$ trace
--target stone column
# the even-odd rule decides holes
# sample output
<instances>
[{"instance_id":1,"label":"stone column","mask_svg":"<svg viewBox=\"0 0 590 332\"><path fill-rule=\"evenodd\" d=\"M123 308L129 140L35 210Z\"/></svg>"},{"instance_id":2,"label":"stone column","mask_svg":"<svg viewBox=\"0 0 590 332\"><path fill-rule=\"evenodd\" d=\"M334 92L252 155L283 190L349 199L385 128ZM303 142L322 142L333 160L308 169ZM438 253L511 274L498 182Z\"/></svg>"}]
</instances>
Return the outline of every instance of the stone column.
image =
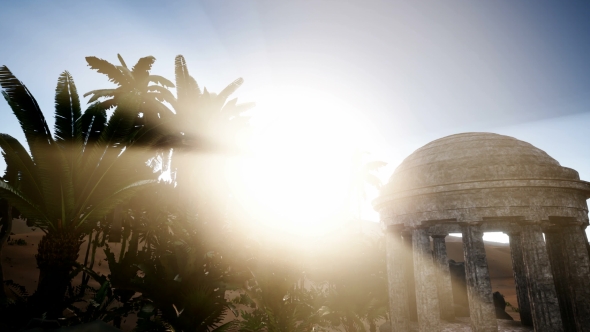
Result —
<instances>
[{"instance_id":1,"label":"stone column","mask_svg":"<svg viewBox=\"0 0 590 332\"><path fill-rule=\"evenodd\" d=\"M410 319L409 315L406 280L405 266L408 253L403 244L400 230L389 227L386 232L386 247L387 273L389 297L389 312L392 331L410 332Z\"/></svg>"},{"instance_id":2,"label":"stone column","mask_svg":"<svg viewBox=\"0 0 590 332\"><path fill-rule=\"evenodd\" d=\"M450 272L445 240L446 234L444 235L432 235L433 241L433 256L436 268L437 268L437 285L441 319L449 321L453 321L455 317L454 310L454 305L452 287Z\"/></svg>"},{"instance_id":3,"label":"stone column","mask_svg":"<svg viewBox=\"0 0 590 332\"><path fill-rule=\"evenodd\" d=\"M475 332L497 332L498 328L493 301L492 289L491 284L483 239L483 234L477 225L471 225L469 224L462 227L462 235L466 277L471 323L471 329Z\"/></svg>"},{"instance_id":4,"label":"stone column","mask_svg":"<svg viewBox=\"0 0 590 332\"><path fill-rule=\"evenodd\" d=\"M575 316L573 308L573 299L570 292L569 283L569 275L567 270L565 261L563 237L560 229L556 228L553 228L545 230L545 236L547 252L549 257L550 264L557 295L563 325L565 331L576 331L576 325Z\"/></svg>"},{"instance_id":5,"label":"stone column","mask_svg":"<svg viewBox=\"0 0 590 332\"><path fill-rule=\"evenodd\" d=\"M586 226L582 226L582 230L584 231L583 234L585 238L585 242L586 241L589 254L590 256L590 242L588 240L587 233L585 231L588 225L584 225Z\"/></svg>"},{"instance_id":6,"label":"stone column","mask_svg":"<svg viewBox=\"0 0 590 332\"><path fill-rule=\"evenodd\" d=\"M416 284L416 295L417 311L419 330L422 332L431 332L440 331L440 310L438 301L435 270L429 236L427 230L423 228L418 228L413 230L413 246L414 272Z\"/></svg>"},{"instance_id":7,"label":"stone column","mask_svg":"<svg viewBox=\"0 0 590 332\"><path fill-rule=\"evenodd\" d=\"M590 331L590 258L588 254L586 239L584 235L584 231L580 225L566 225L562 230L565 268L568 273L569 279L569 288L573 303L574 314L577 328L577 331Z\"/></svg>"},{"instance_id":8,"label":"stone column","mask_svg":"<svg viewBox=\"0 0 590 332\"><path fill-rule=\"evenodd\" d=\"M523 251L523 259L525 263L527 274L527 278L533 323L535 331L551 332L556 331L564 331L554 282L548 255L540 226L536 224L527 224L523 226L521 236Z\"/></svg>"},{"instance_id":9,"label":"stone column","mask_svg":"<svg viewBox=\"0 0 590 332\"><path fill-rule=\"evenodd\" d=\"M408 253L406 256L406 263L405 268L408 299L408 305L410 316L410 321L417 321L416 293L414 274L413 248L412 239L412 231L402 233L405 248Z\"/></svg>"},{"instance_id":10,"label":"stone column","mask_svg":"<svg viewBox=\"0 0 590 332\"><path fill-rule=\"evenodd\" d=\"M526 273L526 269L524 265L522 249L521 232L508 232L511 254L513 271L516 287L517 298L520 318L521 318L521 323L526 326L533 326L531 310L528 292L528 289Z\"/></svg>"}]
</instances>

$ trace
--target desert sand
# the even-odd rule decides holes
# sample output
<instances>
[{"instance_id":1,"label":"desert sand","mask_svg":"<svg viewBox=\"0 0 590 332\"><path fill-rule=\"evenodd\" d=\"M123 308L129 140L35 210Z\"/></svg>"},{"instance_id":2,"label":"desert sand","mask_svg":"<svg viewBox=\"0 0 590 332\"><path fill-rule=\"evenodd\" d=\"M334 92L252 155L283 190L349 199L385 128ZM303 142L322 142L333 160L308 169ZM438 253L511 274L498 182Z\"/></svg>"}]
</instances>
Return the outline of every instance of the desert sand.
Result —
<instances>
[{"instance_id":1,"label":"desert sand","mask_svg":"<svg viewBox=\"0 0 590 332\"><path fill-rule=\"evenodd\" d=\"M30 295L35 291L39 272L36 266L35 257L37 250L37 245L43 235L42 231L38 229L34 230L26 226L25 222L15 219L12 240L23 239L28 243L24 245L5 245L2 254L2 258L5 280L11 279L15 282L26 287ZM516 307L517 303L511 261L509 244L485 242L486 251L493 290L502 293L507 301ZM446 238L448 257L457 261L463 261L463 255L461 238L450 236ZM109 272L102 250L97 250L95 270L106 276ZM502 323L504 331L521 331L520 327L512 325L506 321ZM88 242L87 238L81 248L79 260L82 263ZM461 326L465 325L468 319L464 322L458 320L463 323L450 324L447 328L454 331ZM516 320L520 319L517 313L508 308L507 312ZM110 244L110 246L117 251L119 244Z\"/></svg>"}]
</instances>

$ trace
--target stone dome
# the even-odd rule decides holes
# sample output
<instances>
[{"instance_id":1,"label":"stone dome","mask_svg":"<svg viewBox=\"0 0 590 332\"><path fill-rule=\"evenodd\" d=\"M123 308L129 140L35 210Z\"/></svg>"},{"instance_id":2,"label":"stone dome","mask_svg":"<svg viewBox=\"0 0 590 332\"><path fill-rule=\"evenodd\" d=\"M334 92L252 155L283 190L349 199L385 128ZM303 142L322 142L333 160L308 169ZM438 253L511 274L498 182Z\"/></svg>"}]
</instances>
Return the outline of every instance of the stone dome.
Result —
<instances>
[{"instance_id":1,"label":"stone dome","mask_svg":"<svg viewBox=\"0 0 590 332\"><path fill-rule=\"evenodd\" d=\"M453 219L471 219L480 220L484 217L530 216L533 209L540 219L558 212L570 211L564 215L588 220L586 200L590 195L590 184L580 180L577 171L562 166L545 152L526 142L507 136L491 133L462 133L435 140L418 149L404 160L396 169L387 184L382 188L380 196L373 202L375 209L383 215L399 216L398 220L405 220L413 224L428 220Z\"/></svg>"},{"instance_id":2,"label":"stone dome","mask_svg":"<svg viewBox=\"0 0 590 332\"><path fill-rule=\"evenodd\" d=\"M462 133L441 138L431 142L420 148L405 159L396 169L386 186L386 190L396 192L412 189L434 186L479 181L484 181L518 179L558 179L579 180L579 175L575 170L563 167L545 152L526 142L507 136L491 133Z\"/></svg>"}]
</instances>

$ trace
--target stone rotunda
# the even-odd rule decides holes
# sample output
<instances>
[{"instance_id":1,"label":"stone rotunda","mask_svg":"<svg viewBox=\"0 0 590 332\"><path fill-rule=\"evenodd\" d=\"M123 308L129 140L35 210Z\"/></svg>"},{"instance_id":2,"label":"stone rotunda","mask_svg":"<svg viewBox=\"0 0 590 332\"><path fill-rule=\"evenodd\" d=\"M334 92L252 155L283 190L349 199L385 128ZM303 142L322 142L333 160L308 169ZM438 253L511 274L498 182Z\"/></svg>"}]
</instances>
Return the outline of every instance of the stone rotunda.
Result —
<instances>
[{"instance_id":1,"label":"stone rotunda","mask_svg":"<svg viewBox=\"0 0 590 332\"><path fill-rule=\"evenodd\" d=\"M452 321L455 316L445 238L450 233L462 233L470 321L472 331L498 331L498 326L493 303L492 290L482 235L486 232L503 232L509 235L513 269L522 324L534 326L535 331L590 331L590 262L588 241L584 230L588 225L588 209L586 201L590 196L590 183L580 180L577 171L562 166L545 152L525 142L511 137L489 133L463 133L438 139L422 147L406 158L396 170L373 204L386 231L386 242L391 325L393 331L410 331L410 320L417 320L420 331L438 331L441 327L441 320Z\"/></svg>"}]
</instances>

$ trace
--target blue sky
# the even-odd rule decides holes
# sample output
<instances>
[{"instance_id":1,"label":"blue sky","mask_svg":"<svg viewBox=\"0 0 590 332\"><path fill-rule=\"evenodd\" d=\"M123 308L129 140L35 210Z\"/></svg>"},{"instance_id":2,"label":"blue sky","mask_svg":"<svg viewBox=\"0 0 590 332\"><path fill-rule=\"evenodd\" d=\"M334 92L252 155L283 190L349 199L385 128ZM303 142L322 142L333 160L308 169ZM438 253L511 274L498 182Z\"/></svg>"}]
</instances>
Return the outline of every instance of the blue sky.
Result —
<instances>
[{"instance_id":1,"label":"blue sky","mask_svg":"<svg viewBox=\"0 0 590 332\"><path fill-rule=\"evenodd\" d=\"M390 162L389 172L415 149L439 137L465 131L487 131L510 135L529 142L547 152L563 165L578 170L583 180L590 180L590 60L590 2L527 1L251 1L247 0L177 1L0 1L0 64L6 65L30 88L52 125L54 88L58 76L63 69L71 72L81 93L108 86L105 77L87 68L84 57L92 55L114 62L120 52L129 65L142 56L153 55L157 60L153 72L173 79L173 57L180 53L186 57L192 75L211 90L218 91L238 76L247 81L238 94L242 101L254 101L261 105L260 124L272 126L285 116L287 105L295 99L305 99L307 93L321 99L325 94L328 105L343 105L369 123L374 145L370 147L376 157ZM0 102L0 131L21 137L17 123L6 104ZM266 102L273 95L282 96L281 101ZM326 135L331 132L327 121Z\"/></svg>"}]
</instances>

